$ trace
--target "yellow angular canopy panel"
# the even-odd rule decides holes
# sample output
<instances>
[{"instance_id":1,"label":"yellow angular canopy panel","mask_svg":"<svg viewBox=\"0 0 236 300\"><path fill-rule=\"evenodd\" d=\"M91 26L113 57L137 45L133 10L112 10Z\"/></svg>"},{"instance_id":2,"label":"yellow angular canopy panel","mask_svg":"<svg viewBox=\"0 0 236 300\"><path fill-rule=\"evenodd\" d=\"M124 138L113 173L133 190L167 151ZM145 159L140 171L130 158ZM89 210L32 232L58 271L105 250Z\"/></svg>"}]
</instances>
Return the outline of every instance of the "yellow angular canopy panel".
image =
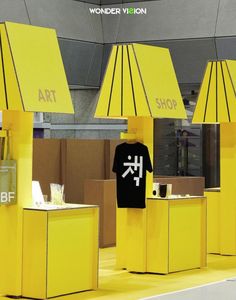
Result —
<instances>
[{"instance_id":1,"label":"yellow angular canopy panel","mask_svg":"<svg viewBox=\"0 0 236 300\"><path fill-rule=\"evenodd\" d=\"M132 45L129 45L128 48L130 60L132 78L133 84L134 94L134 98L136 110L136 112L138 116L152 116L151 112L144 87L143 85L142 78L140 72L139 66L137 62L137 58L136 56Z\"/></svg>"},{"instance_id":2,"label":"yellow angular canopy panel","mask_svg":"<svg viewBox=\"0 0 236 300\"><path fill-rule=\"evenodd\" d=\"M55 30L46 28L7 22L0 28L1 33L2 47L4 68L6 83L8 109L39 112L74 113L73 107L68 86L61 56Z\"/></svg>"},{"instance_id":3,"label":"yellow angular canopy panel","mask_svg":"<svg viewBox=\"0 0 236 300\"><path fill-rule=\"evenodd\" d=\"M168 49L153 46L149 46L138 44L133 44L134 52L137 58L137 63L139 67L144 90L151 110L151 115L155 118L179 118L183 119L186 118L186 113L175 73L170 54Z\"/></svg>"},{"instance_id":4,"label":"yellow angular canopy panel","mask_svg":"<svg viewBox=\"0 0 236 300\"><path fill-rule=\"evenodd\" d=\"M175 73L168 49L138 44L113 46L101 90L95 114L96 117L109 118L123 118L139 116L158 118L187 118Z\"/></svg>"},{"instance_id":5,"label":"yellow angular canopy panel","mask_svg":"<svg viewBox=\"0 0 236 300\"><path fill-rule=\"evenodd\" d=\"M226 61L212 61L208 62L202 83L192 121L194 123L219 123L236 122L236 61L224 60Z\"/></svg>"},{"instance_id":6,"label":"yellow angular canopy panel","mask_svg":"<svg viewBox=\"0 0 236 300\"><path fill-rule=\"evenodd\" d=\"M99 105L97 106L96 113L99 117L100 116L104 114L109 115L110 105L110 100L112 96L113 83L114 77L114 71L116 67L116 63L118 51L118 47L117 46L113 46L110 56L105 74L103 83L99 99Z\"/></svg>"},{"instance_id":7,"label":"yellow angular canopy panel","mask_svg":"<svg viewBox=\"0 0 236 300\"><path fill-rule=\"evenodd\" d=\"M122 98L121 92L122 92L120 88L120 81L122 69L122 51L120 47L117 47L116 56L116 60L114 68L114 72L113 85L110 96L116 95L117 99L117 101L110 101L108 109L108 114L115 115L118 111L120 115L121 113L121 96Z\"/></svg>"},{"instance_id":8,"label":"yellow angular canopy panel","mask_svg":"<svg viewBox=\"0 0 236 300\"><path fill-rule=\"evenodd\" d=\"M124 115L136 116L137 112L134 95L133 83L131 80L131 75L129 59L129 52L128 47L126 44L123 48L122 46L123 52L123 76L122 81L123 79L122 85L123 89L122 90L122 104L123 102L122 108L122 112L121 116ZM127 99L131 99L134 101L123 101L124 94Z\"/></svg>"},{"instance_id":9,"label":"yellow angular canopy panel","mask_svg":"<svg viewBox=\"0 0 236 300\"><path fill-rule=\"evenodd\" d=\"M9 46L7 34L6 30L5 25L1 24L0 27L0 31L2 47L3 69L5 84L6 90L5 88L6 96L6 109L12 110L23 111L24 111L24 107L21 94L20 93L19 85L17 79L16 73L13 61L11 50Z\"/></svg>"},{"instance_id":10,"label":"yellow angular canopy panel","mask_svg":"<svg viewBox=\"0 0 236 300\"><path fill-rule=\"evenodd\" d=\"M5 89L6 87L5 82L5 78L3 68L3 62L2 49L2 45L1 34L0 37L0 110L2 110L7 109L6 98L6 93Z\"/></svg>"}]
</instances>

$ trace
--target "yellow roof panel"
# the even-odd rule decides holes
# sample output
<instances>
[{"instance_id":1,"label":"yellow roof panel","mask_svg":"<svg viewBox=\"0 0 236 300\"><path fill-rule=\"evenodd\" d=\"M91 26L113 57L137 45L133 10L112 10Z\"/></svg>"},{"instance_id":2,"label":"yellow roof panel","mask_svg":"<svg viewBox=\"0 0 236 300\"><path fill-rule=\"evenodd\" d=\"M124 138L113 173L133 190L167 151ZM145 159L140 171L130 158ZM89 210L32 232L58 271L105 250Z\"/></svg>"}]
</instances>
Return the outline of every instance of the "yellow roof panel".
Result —
<instances>
[{"instance_id":1,"label":"yellow roof panel","mask_svg":"<svg viewBox=\"0 0 236 300\"><path fill-rule=\"evenodd\" d=\"M6 22L5 25L9 46L11 53L18 84L25 112L26 111L48 112L69 113L73 113L74 112L63 64L55 30L46 28L22 24Z\"/></svg>"},{"instance_id":2,"label":"yellow roof panel","mask_svg":"<svg viewBox=\"0 0 236 300\"><path fill-rule=\"evenodd\" d=\"M155 118L186 118L186 113L180 91L175 73L170 54L168 49L153 46L149 46L138 44L134 44L133 46L137 59L137 63L139 66L140 71L140 75L142 78L143 85L150 108L151 112L151 116Z\"/></svg>"},{"instance_id":3,"label":"yellow roof panel","mask_svg":"<svg viewBox=\"0 0 236 300\"><path fill-rule=\"evenodd\" d=\"M6 101L7 109L12 110L23 111L24 109L22 98L19 87L19 83L17 79L16 72L10 47L9 48L8 38L5 26L1 24L0 26L0 30L2 46L3 67L6 90Z\"/></svg>"},{"instance_id":4,"label":"yellow roof panel","mask_svg":"<svg viewBox=\"0 0 236 300\"><path fill-rule=\"evenodd\" d=\"M235 91L236 81L236 61L230 61L226 60L224 61L220 61L208 62L202 83L192 121L194 123L217 123L236 122L236 95Z\"/></svg>"},{"instance_id":5,"label":"yellow roof panel","mask_svg":"<svg viewBox=\"0 0 236 300\"><path fill-rule=\"evenodd\" d=\"M4 72L3 66L2 61L3 63L2 48L2 44L1 31L0 34L0 110L3 110L7 108L6 99L6 90L5 92L6 86Z\"/></svg>"},{"instance_id":6,"label":"yellow roof panel","mask_svg":"<svg viewBox=\"0 0 236 300\"><path fill-rule=\"evenodd\" d=\"M156 118L186 118L186 114L172 62L168 49L138 44L113 46L107 69L101 89L96 111L94 116L103 118L110 117L121 117L144 116Z\"/></svg>"}]
</instances>

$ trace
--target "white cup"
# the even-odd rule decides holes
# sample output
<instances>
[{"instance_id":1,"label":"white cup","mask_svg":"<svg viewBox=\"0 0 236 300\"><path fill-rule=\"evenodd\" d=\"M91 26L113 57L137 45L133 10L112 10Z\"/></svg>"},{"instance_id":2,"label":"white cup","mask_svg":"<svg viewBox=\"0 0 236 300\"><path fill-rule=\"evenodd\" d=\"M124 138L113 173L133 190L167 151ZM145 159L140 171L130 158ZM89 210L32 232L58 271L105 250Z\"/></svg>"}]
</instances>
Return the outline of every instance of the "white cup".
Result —
<instances>
[{"instance_id":1,"label":"white cup","mask_svg":"<svg viewBox=\"0 0 236 300\"><path fill-rule=\"evenodd\" d=\"M158 198L159 196L159 188L160 184L158 183L153 183L153 198Z\"/></svg>"}]
</instances>

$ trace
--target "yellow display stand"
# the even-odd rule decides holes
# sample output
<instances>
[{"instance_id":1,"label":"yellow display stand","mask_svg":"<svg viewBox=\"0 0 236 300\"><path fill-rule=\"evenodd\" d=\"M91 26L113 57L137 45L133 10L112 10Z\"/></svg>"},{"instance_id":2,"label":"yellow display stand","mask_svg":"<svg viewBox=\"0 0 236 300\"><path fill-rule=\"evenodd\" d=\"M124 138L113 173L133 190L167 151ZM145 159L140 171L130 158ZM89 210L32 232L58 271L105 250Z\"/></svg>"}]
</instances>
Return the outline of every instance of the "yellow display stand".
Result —
<instances>
[{"instance_id":1,"label":"yellow display stand","mask_svg":"<svg viewBox=\"0 0 236 300\"><path fill-rule=\"evenodd\" d=\"M221 209L220 208L220 199L221 195L220 188L207 188L209 189L205 189L204 194L207 198L207 253L220 254L221 250L220 249L220 213Z\"/></svg>"},{"instance_id":2,"label":"yellow display stand","mask_svg":"<svg viewBox=\"0 0 236 300\"><path fill-rule=\"evenodd\" d=\"M126 253L118 243L117 255L122 251L123 258L123 262L117 256L117 267L125 268L129 271L158 273L165 274L189 269L206 267L206 197L198 197L190 196L188 197L165 199L160 198L156 199L147 199L147 206L143 213L144 219L142 223L139 223L140 220L136 218L136 214L140 210L136 209L126 209L126 220L119 210L125 210L117 208L117 234L126 247ZM140 263L140 245L142 249L146 249L145 255ZM140 235L144 230L146 240L141 240Z\"/></svg>"},{"instance_id":3,"label":"yellow display stand","mask_svg":"<svg viewBox=\"0 0 236 300\"><path fill-rule=\"evenodd\" d=\"M147 272L160 273L165 274L190 269L204 267L206 266L206 198L193 196L174 198L174 196L169 199L148 199L147 204Z\"/></svg>"},{"instance_id":4,"label":"yellow display stand","mask_svg":"<svg viewBox=\"0 0 236 300\"><path fill-rule=\"evenodd\" d=\"M22 258L22 232L23 206L31 204L32 194L31 188L32 182L32 146L33 124L33 113L10 111L3 111L3 121L2 125L3 129L10 129L11 153L13 159L17 160L17 205L7 206L0 206L0 226L1 230L0 239L0 292L4 294L17 295L21 295Z\"/></svg>"},{"instance_id":5,"label":"yellow display stand","mask_svg":"<svg viewBox=\"0 0 236 300\"><path fill-rule=\"evenodd\" d=\"M236 61L230 60L222 61L209 61L207 65L193 117L193 123L220 123L220 185L221 189L219 203L219 212L218 214L216 201L213 206L210 199L209 209L213 209L208 214L213 223L210 223L209 234L210 238L209 243L209 251L219 253L223 255L236 255L236 190L235 179L236 157L236 138L235 140L236 131ZM215 213L214 219L210 217ZM215 234L215 238L211 237Z\"/></svg>"},{"instance_id":6,"label":"yellow display stand","mask_svg":"<svg viewBox=\"0 0 236 300\"><path fill-rule=\"evenodd\" d=\"M17 203L13 205L0 206L0 226L1 230L0 239L0 293L6 295L17 297L22 296L22 243L23 207L31 204L32 198L32 149L33 127L33 113L38 111L45 112L73 113L73 107L68 86L55 30L46 28L14 23L7 22L0 24L0 109L2 112L2 129L9 131L10 141L10 154L11 158L17 161Z\"/></svg>"},{"instance_id":7,"label":"yellow display stand","mask_svg":"<svg viewBox=\"0 0 236 300\"><path fill-rule=\"evenodd\" d=\"M61 208L57 207L25 208L24 213L23 240L23 270L22 293L24 297L44 299L87 290L96 289L98 284L98 207L91 205L67 205Z\"/></svg>"},{"instance_id":8,"label":"yellow display stand","mask_svg":"<svg viewBox=\"0 0 236 300\"><path fill-rule=\"evenodd\" d=\"M120 134L122 139L141 142L148 147L151 162L153 163L153 118L186 118L186 114L180 91L175 73L170 54L168 49L164 48L138 44L130 44L126 45L117 45L113 46L102 85L96 110L95 117L104 118L128 118L128 132ZM124 209L117 209L117 267L139 272L147 272L147 209ZM147 173L146 184L146 197L152 197L153 176L152 174Z\"/></svg>"},{"instance_id":9,"label":"yellow display stand","mask_svg":"<svg viewBox=\"0 0 236 300\"><path fill-rule=\"evenodd\" d=\"M117 209L117 216L116 242L117 252L117 267L124 268L139 272L146 272L146 223L146 209L127 209ZM130 133L133 141L134 140L140 141L148 147L151 162L153 163L153 119L150 117L132 117L128 119L128 133L123 133L122 138L130 137ZM146 177L146 197L150 197L152 193L153 174L147 172ZM133 251L135 244L135 256Z\"/></svg>"}]
</instances>

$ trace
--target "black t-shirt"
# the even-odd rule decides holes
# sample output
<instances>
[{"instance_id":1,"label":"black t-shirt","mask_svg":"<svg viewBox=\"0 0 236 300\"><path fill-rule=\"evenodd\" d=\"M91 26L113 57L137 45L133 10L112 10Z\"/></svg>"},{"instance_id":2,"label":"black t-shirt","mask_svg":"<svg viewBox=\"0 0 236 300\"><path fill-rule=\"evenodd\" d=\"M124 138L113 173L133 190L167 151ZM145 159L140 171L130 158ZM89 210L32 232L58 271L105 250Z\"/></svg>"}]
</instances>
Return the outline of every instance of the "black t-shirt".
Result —
<instances>
[{"instance_id":1,"label":"black t-shirt","mask_svg":"<svg viewBox=\"0 0 236 300\"><path fill-rule=\"evenodd\" d=\"M121 144L116 147L114 161L112 170L116 173L117 181L117 203L119 208L145 208L145 201L146 179L146 170L152 173L152 167L149 155L148 148L144 145L138 142L133 144L125 143Z\"/></svg>"}]
</instances>

